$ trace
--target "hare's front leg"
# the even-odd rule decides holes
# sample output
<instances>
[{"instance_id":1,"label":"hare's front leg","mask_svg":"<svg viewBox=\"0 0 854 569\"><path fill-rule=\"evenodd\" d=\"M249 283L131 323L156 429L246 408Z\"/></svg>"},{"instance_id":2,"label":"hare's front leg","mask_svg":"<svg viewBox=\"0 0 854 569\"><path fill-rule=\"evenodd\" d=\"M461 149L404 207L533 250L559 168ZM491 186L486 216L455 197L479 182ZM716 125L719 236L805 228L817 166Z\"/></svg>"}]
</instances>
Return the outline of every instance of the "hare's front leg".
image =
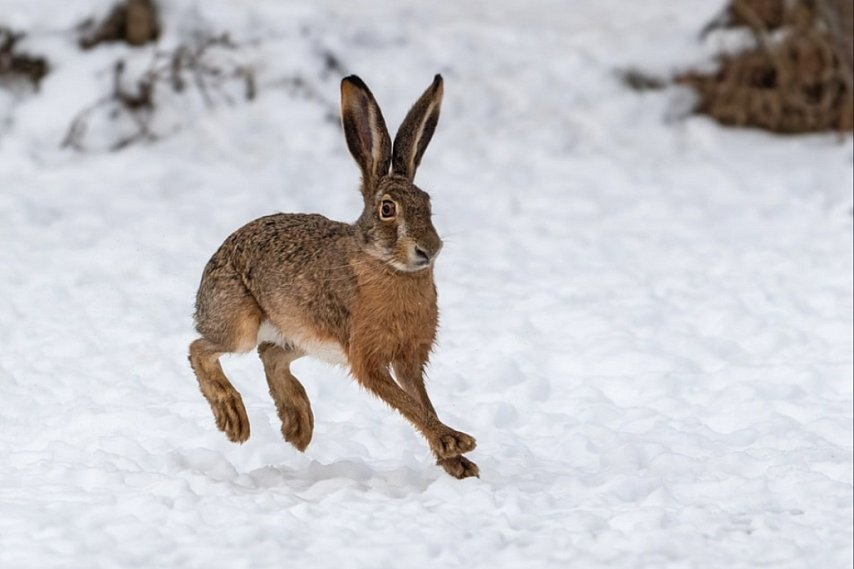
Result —
<instances>
[{"instance_id":1,"label":"hare's front leg","mask_svg":"<svg viewBox=\"0 0 854 569\"><path fill-rule=\"evenodd\" d=\"M465 457L461 455L445 459L437 459L437 465L441 466L445 469L447 473L456 478L461 479L469 477L479 477L479 469L477 465Z\"/></svg>"},{"instance_id":2,"label":"hare's front leg","mask_svg":"<svg viewBox=\"0 0 854 569\"><path fill-rule=\"evenodd\" d=\"M426 365L426 361L422 361L414 358L399 358L392 363L392 367L394 371L395 377L400 385L408 394L419 402L426 411L434 416L438 416L427 393L424 380L424 369Z\"/></svg>"},{"instance_id":3,"label":"hare's front leg","mask_svg":"<svg viewBox=\"0 0 854 569\"><path fill-rule=\"evenodd\" d=\"M425 436L434 454L440 462L444 460L461 458L460 455L474 449L476 445L475 439L467 434L453 430L439 421L435 414L424 407L396 383L392 377L387 366L351 352L350 362L354 376L368 389L398 411L407 419ZM462 477L476 475L471 469L467 469L468 474L463 473ZM446 466L446 471L456 476L452 470L461 471L455 467L450 470ZM450 462L462 463L458 459Z\"/></svg>"},{"instance_id":4,"label":"hare's front leg","mask_svg":"<svg viewBox=\"0 0 854 569\"><path fill-rule=\"evenodd\" d=\"M294 348L286 349L272 343L262 343L258 348L259 355L263 363L270 393L275 402L278 414L282 423L282 433L285 439L301 452L305 450L311 441L313 433L314 421L311 405L304 388L290 370L290 364L305 353Z\"/></svg>"},{"instance_id":5,"label":"hare's front leg","mask_svg":"<svg viewBox=\"0 0 854 569\"><path fill-rule=\"evenodd\" d=\"M427 413L438 419L437 414L427 393L424 380L424 369L426 365L426 357L421 358L402 358L395 360L392 365L397 381L410 396L420 403ZM461 455L445 457L434 451L437 458L437 464L441 466L451 475L457 478L464 478L472 476L479 476L479 470L476 464ZM457 432L455 447L470 446L472 450L476 443L474 438L464 433Z\"/></svg>"}]
</instances>

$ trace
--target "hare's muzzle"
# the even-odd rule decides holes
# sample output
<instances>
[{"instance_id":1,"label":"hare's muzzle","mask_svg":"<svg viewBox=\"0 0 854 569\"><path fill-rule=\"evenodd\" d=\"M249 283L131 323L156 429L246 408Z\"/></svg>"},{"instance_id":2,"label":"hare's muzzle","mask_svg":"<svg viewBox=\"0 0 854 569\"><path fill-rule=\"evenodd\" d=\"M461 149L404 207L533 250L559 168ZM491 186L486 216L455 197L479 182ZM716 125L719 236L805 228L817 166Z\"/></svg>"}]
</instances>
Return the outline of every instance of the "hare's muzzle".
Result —
<instances>
[{"instance_id":1,"label":"hare's muzzle","mask_svg":"<svg viewBox=\"0 0 854 569\"><path fill-rule=\"evenodd\" d=\"M415 264L421 266L428 266L431 260L431 256L425 251L421 248L415 245L414 252L414 258Z\"/></svg>"},{"instance_id":2,"label":"hare's muzzle","mask_svg":"<svg viewBox=\"0 0 854 569\"><path fill-rule=\"evenodd\" d=\"M412 250L410 257L410 263L417 269L425 268L431 265L441 250L443 244L434 231L433 235L429 235L425 238L419 239L417 243L413 243Z\"/></svg>"}]
</instances>

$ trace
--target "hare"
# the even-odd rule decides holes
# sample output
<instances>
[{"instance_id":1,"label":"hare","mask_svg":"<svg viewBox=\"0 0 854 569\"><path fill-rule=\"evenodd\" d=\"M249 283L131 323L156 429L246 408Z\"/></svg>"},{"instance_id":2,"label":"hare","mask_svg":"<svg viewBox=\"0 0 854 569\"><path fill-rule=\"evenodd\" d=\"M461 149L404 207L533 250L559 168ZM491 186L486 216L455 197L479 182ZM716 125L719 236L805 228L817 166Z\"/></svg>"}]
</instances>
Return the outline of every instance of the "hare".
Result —
<instances>
[{"instance_id":1,"label":"hare","mask_svg":"<svg viewBox=\"0 0 854 569\"><path fill-rule=\"evenodd\" d=\"M424 372L436 336L438 309L432 266L443 244L432 224L430 196L413 184L413 178L438 121L443 92L443 79L438 75L408 112L392 144L380 108L365 83L355 75L344 78L341 84L342 119L347 146L362 171L361 190L365 205L359 218L350 225L315 214L276 214L254 220L230 235L207 263L196 298L195 324L201 337L190 344L189 358L202 392L212 409L217 425L234 443L247 441L251 431L242 398L224 374L218 358L225 353L245 353L257 347L282 426L284 439L303 452L312 439L314 418L304 387L289 369L293 361L308 354L333 363L347 364L357 381L403 415L425 437L440 466L457 479L479 475L478 466L462 455L475 449L476 439L441 423L425 389Z\"/></svg>"}]
</instances>

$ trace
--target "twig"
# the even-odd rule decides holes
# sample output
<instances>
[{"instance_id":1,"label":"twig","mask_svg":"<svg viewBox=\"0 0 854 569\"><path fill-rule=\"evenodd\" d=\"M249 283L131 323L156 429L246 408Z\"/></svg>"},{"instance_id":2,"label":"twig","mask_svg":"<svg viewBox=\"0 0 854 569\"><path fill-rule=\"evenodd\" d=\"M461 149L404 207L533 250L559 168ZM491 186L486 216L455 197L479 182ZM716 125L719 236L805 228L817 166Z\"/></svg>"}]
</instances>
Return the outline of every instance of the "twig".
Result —
<instances>
[{"instance_id":1,"label":"twig","mask_svg":"<svg viewBox=\"0 0 854 569\"><path fill-rule=\"evenodd\" d=\"M244 93L247 100L254 99L256 90L252 68L234 63L224 69L209 59L211 49L218 48L229 50L240 49L227 34L197 36L192 45L182 44L170 52L155 52L147 69L137 80L133 90L129 90L123 83L125 64L122 59L114 65L111 94L81 111L73 120L61 145L79 150L84 150L83 139L87 130L86 126L93 112L103 108L109 108L117 115L126 115L134 124L134 132L110 146L110 150L119 150L137 142L149 142L159 138L151 129L152 118L156 110L156 100L159 87L165 84L177 93L183 93L189 81L199 93L205 106L212 109L220 101L230 105L235 103L234 99L223 87L224 81L237 80L244 82Z\"/></svg>"}]
</instances>

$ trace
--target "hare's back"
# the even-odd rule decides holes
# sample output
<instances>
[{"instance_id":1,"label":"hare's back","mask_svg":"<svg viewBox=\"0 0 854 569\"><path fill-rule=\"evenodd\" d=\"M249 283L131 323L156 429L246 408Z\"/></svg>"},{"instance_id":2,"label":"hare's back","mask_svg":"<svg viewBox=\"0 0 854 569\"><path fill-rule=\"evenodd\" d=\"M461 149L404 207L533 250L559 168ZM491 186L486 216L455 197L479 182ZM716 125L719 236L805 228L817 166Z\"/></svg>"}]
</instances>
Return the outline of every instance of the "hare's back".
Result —
<instances>
[{"instance_id":1,"label":"hare's back","mask_svg":"<svg viewBox=\"0 0 854 569\"><path fill-rule=\"evenodd\" d=\"M229 252L234 266L241 272L250 270L254 272L262 267L268 269L285 268L299 272L308 269L318 269L318 263L331 256L347 255L352 243L353 230L350 225L332 220L317 214L274 214L257 219L245 225L230 236L222 246Z\"/></svg>"}]
</instances>

